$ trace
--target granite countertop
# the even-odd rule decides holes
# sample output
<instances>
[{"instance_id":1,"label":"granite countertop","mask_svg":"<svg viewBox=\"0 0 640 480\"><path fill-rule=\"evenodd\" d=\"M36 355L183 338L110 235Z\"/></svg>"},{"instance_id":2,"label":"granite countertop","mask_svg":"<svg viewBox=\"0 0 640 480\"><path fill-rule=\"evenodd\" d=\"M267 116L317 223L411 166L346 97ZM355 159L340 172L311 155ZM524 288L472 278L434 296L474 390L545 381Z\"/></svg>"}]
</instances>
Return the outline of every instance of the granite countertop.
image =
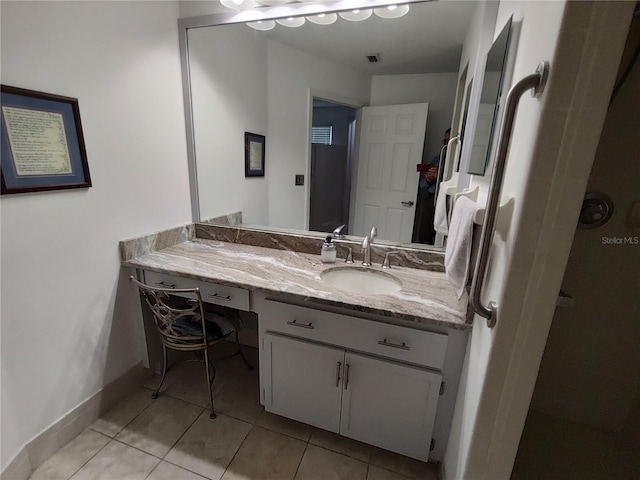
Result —
<instances>
[{"instance_id":1,"label":"granite countertop","mask_svg":"<svg viewBox=\"0 0 640 480\"><path fill-rule=\"evenodd\" d=\"M398 278L402 283L402 289L397 293L369 295L345 292L321 280L320 272L337 266L351 268L340 259L334 264L321 264L319 253L315 255L213 240L195 238L166 248L141 255L122 262L127 266L248 289L274 295L295 301L306 301L398 319L458 329L470 329L465 322L467 302L465 297L459 301L444 273L393 266L390 270L383 270ZM380 265L373 265L372 269L382 271ZM360 268L360 263L356 261L351 267Z\"/></svg>"}]
</instances>

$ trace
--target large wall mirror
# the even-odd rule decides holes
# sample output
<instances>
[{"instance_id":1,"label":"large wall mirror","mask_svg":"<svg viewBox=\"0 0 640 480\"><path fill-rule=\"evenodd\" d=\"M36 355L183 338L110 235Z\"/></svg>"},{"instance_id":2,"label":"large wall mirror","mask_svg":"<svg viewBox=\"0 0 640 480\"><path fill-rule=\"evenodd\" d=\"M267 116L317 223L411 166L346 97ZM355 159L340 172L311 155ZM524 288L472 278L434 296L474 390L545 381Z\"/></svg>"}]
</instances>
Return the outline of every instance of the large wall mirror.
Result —
<instances>
[{"instance_id":1,"label":"large wall mirror","mask_svg":"<svg viewBox=\"0 0 640 480\"><path fill-rule=\"evenodd\" d=\"M180 20L193 209L196 222L241 211L243 225L277 229L329 231L346 222L349 235L361 236L375 226L382 231L379 242L415 243L415 210L420 176L416 164L430 161L441 150L443 133L451 124L461 53L477 3L473 1L417 2L408 3L408 12L398 18L385 18L369 11L365 20L351 22L339 15L325 15L336 22L324 25L310 21L310 7L301 4L261 9L262 24L249 25L253 12L211 15ZM265 177L244 177L244 133L266 136ZM362 0L367 4L383 6L392 2ZM299 23L305 17L305 23L297 28L285 26ZM271 23L273 16L285 17ZM369 144L362 142L369 135ZM338 6L349 2L334 2Z\"/></svg>"}]
</instances>

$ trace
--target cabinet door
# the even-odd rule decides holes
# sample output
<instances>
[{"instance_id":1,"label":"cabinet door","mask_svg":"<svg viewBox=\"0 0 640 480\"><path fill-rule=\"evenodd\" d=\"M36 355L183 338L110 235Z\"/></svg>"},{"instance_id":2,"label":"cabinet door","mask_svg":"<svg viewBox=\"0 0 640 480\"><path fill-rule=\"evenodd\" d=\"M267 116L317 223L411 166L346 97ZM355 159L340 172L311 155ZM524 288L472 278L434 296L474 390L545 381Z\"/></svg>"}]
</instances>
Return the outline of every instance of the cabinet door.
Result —
<instances>
[{"instance_id":1,"label":"cabinet door","mask_svg":"<svg viewBox=\"0 0 640 480\"><path fill-rule=\"evenodd\" d=\"M340 410L342 391L342 370L344 363L344 351L282 336L266 333L264 337L261 367L264 393L264 406L267 411L337 433L340 425Z\"/></svg>"},{"instance_id":2,"label":"cabinet door","mask_svg":"<svg viewBox=\"0 0 640 480\"><path fill-rule=\"evenodd\" d=\"M345 355L345 377L343 383L342 415L340 433L345 436L423 461L428 459L441 381L441 375L419 368L348 352Z\"/></svg>"}]
</instances>

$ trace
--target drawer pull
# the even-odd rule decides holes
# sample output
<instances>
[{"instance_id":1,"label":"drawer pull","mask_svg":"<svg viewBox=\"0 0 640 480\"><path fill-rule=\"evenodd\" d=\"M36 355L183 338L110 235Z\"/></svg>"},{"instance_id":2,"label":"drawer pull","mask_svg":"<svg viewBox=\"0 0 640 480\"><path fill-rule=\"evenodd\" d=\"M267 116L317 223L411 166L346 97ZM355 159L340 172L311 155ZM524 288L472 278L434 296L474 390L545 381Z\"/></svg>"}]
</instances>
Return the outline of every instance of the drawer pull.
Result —
<instances>
[{"instance_id":1,"label":"drawer pull","mask_svg":"<svg viewBox=\"0 0 640 480\"><path fill-rule=\"evenodd\" d=\"M405 344L405 341L401 344L395 344L387 341L387 338L383 340L378 342L379 345L391 347L409 351L410 347Z\"/></svg>"},{"instance_id":2,"label":"drawer pull","mask_svg":"<svg viewBox=\"0 0 640 480\"><path fill-rule=\"evenodd\" d=\"M344 386L344 389L347 390L349 381L349 374L350 366L349 364L345 364Z\"/></svg>"},{"instance_id":3,"label":"drawer pull","mask_svg":"<svg viewBox=\"0 0 640 480\"><path fill-rule=\"evenodd\" d=\"M155 283L157 284L155 285L158 286L162 288L166 288L175 289L177 285L173 284L165 284L163 281Z\"/></svg>"},{"instance_id":4,"label":"drawer pull","mask_svg":"<svg viewBox=\"0 0 640 480\"><path fill-rule=\"evenodd\" d=\"M225 296L217 294L219 293L215 293L213 294L209 294L208 296L215 299L220 300L227 301L231 301L231 296L229 295Z\"/></svg>"},{"instance_id":5,"label":"drawer pull","mask_svg":"<svg viewBox=\"0 0 640 480\"><path fill-rule=\"evenodd\" d=\"M339 387L340 377L340 373L342 365L342 363L341 362L337 362L336 377L336 387Z\"/></svg>"},{"instance_id":6,"label":"drawer pull","mask_svg":"<svg viewBox=\"0 0 640 480\"><path fill-rule=\"evenodd\" d=\"M315 329L315 326L310 322L307 324L297 323L296 319L292 321L288 321L287 324L293 326L310 329Z\"/></svg>"}]
</instances>

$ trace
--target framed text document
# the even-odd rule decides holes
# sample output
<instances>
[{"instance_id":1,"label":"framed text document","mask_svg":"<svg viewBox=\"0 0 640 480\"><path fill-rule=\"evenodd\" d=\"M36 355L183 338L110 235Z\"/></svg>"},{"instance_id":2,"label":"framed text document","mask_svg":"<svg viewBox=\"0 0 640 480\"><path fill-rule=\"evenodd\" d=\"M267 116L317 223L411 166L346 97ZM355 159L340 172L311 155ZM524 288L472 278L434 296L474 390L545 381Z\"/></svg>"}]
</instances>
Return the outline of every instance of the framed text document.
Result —
<instances>
[{"instance_id":1,"label":"framed text document","mask_svg":"<svg viewBox=\"0 0 640 480\"><path fill-rule=\"evenodd\" d=\"M90 187L91 183L77 99L3 85L1 89L0 135L1 147L1 194L8 194L40 191Z\"/></svg>"}]
</instances>

